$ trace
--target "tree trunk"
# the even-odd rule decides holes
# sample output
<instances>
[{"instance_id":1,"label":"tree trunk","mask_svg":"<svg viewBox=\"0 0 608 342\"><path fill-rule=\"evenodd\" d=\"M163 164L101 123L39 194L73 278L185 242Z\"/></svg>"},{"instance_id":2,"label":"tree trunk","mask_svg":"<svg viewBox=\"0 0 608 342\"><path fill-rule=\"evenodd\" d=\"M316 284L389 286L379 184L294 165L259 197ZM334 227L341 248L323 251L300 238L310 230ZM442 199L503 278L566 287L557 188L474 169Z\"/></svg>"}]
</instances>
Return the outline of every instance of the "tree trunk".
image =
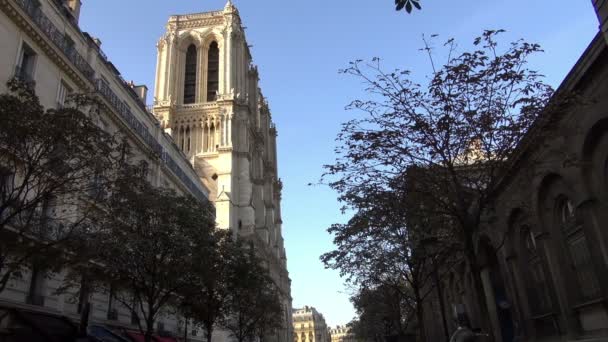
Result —
<instances>
[{"instance_id":1,"label":"tree trunk","mask_svg":"<svg viewBox=\"0 0 608 342\"><path fill-rule=\"evenodd\" d=\"M474 247L472 234L469 234L465 240L465 253L473 278L473 292L476 299L477 308L479 313L479 322L483 331L493 337L493 330L489 320L489 312L485 296L485 292L481 278L481 273Z\"/></svg>"},{"instance_id":2,"label":"tree trunk","mask_svg":"<svg viewBox=\"0 0 608 342\"><path fill-rule=\"evenodd\" d=\"M206 334L207 342L211 342L213 330L213 329L212 325L211 327L206 326Z\"/></svg>"},{"instance_id":3,"label":"tree trunk","mask_svg":"<svg viewBox=\"0 0 608 342\"><path fill-rule=\"evenodd\" d=\"M144 335L144 341L147 342L154 342L152 338L152 336L154 328L154 319L152 314L148 314L148 316L146 320L146 331Z\"/></svg>"},{"instance_id":4,"label":"tree trunk","mask_svg":"<svg viewBox=\"0 0 608 342\"><path fill-rule=\"evenodd\" d=\"M418 326L420 341L426 342L426 334L424 320L424 312L421 298L420 297L419 289L415 287L414 292L414 293L416 301L416 313L418 321Z\"/></svg>"},{"instance_id":5,"label":"tree trunk","mask_svg":"<svg viewBox=\"0 0 608 342\"><path fill-rule=\"evenodd\" d=\"M188 318L186 317L184 317L185 321L184 332L184 341L187 342L188 342Z\"/></svg>"}]
</instances>

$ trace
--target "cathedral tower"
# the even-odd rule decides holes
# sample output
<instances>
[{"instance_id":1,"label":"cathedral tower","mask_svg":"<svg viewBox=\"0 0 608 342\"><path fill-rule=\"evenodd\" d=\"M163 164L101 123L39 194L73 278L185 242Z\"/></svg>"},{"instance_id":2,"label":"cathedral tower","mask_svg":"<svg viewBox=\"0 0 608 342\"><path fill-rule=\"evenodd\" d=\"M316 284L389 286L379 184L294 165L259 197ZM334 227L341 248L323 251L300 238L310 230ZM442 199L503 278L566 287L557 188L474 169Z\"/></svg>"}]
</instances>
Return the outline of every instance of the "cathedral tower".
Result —
<instances>
[{"instance_id":1,"label":"cathedral tower","mask_svg":"<svg viewBox=\"0 0 608 342\"><path fill-rule=\"evenodd\" d=\"M202 180L211 190L210 199L215 202L218 228L231 230L235 238L251 241L262 256L280 290L284 305L284 331L276 339L280 341L291 341L291 308L290 281L287 270L280 209L281 183L277 175L276 131L267 103L258 86L258 70L254 67L237 8L229 0L224 9L220 11L171 16L167 25L167 31L159 41L154 100L154 113L167 133L173 137L177 148L187 156Z\"/></svg>"}]
</instances>

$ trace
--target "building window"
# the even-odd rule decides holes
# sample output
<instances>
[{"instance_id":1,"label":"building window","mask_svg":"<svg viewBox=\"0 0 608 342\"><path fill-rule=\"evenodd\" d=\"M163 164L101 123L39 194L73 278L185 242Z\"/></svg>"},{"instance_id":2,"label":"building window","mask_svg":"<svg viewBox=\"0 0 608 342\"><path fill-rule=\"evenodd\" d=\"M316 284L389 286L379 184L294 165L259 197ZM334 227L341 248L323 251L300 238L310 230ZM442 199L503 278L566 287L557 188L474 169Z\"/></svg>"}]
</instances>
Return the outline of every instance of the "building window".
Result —
<instances>
[{"instance_id":1,"label":"building window","mask_svg":"<svg viewBox=\"0 0 608 342\"><path fill-rule=\"evenodd\" d=\"M526 280L526 287L530 305L530 308L534 315L541 315L551 311L552 306L546 274L537 248L537 243L533 231L527 226L521 227L521 238L523 250L523 261L525 262Z\"/></svg>"},{"instance_id":2,"label":"building window","mask_svg":"<svg viewBox=\"0 0 608 342\"><path fill-rule=\"evenodd\" d=\"M72 89L63 81L61 81L59 85L59 87L57 97L57 107L62 109L65 105L66 100L71 93L72 93Z\"/></svg>"},{"instance_id":3,"label":"building window","mask_svg":"<svg viewBox=\"0 0 608 342\"><path fill-rule=\"evenodd\" d=\"M188 104L195 103L196 87L197 61L197 50L195 45L191 44L188 48L186 54L185 74L184 83L184 99L183 103Z\"/></svg>"},{"instance_id":4,"label":"building window","mask_svg":"<svg viewBox=\"0 0 608 342\"><path fill-rule=\"evenodd\" d=\"M211 123L209 130L209 148L208 152L212 152L216 150L215 137L215 127L214 123Z\"/></svg>"},{"instance_id":5,"label":"building window","mask_svg":"<svg viewBox=\"0 0 608 342\"><path fill-rule=\"evenodd\" d=\"M81 279L77 311L79 314L83 312L83 310L88 310L88 308L90 293L89 285L84 275Z\"/></svg>"},{"instance_id":6,"label":"building window","mask_svg":"<svg viewBox=\"0 0 608 342\"><path fill-rule=\"evenodd\" d=\"M110 286L110 288L108 298L108 306L107 319L110 320L117 320L118 318L118 311L115 304L116 300L115 286Z\"/></svg>"},{"instance_id":7,"label":"building window","mask_svg":"<svg viewBox=\"0 0 608 342\"><path fill-rule=\"evenodd\" d=\"M49 196L43 200L42 206L40 231L39 233L41 238L61 238L61 234L62 230L59 221L59 203L57 197L53 196Z\"/></svg>"},{"instance_id":8,"label":"building window","mask_svg":"<svg viewBox=\"0 0 608 342\"><path fill-rule=\"evenodd\" d=\"M31 273L30 284L28 292L27 301L28 304L40 306L44 306L44 297L45 277L45 273L43 269L37 264L32 265Z\"/></svg>"},{"instance_id":9,"label":"building window","mask_svg":"<svg viewBox=\"0 0 608 342\"><path fill-rule=\"evenodd\" d=\"M208 53L208 68L207 91L207 102L215 101L217 96L217 92L219 88L219 48L217 42L213 41L210 45Z\"/></svg>"},{"instance_id":10,"label":"building window","mask_svg":"<svg viewBox=\"0 0 608 342\"><path fill-rule=\"evenodd\" d=\"M190 152L191 150L191 142L190 131L190 127L186 128L186 143L187 151Z\"/></svg>"},{"instance_id":11,"label":"building window","mask_svg":"<svg viewBox=\"0 0 608 342\"><path fill-rule=\"evenodd\" d=\"M179 131L179 142L180 150L184 151L185 137L185 131L183 127L181 127Z\"/></svg>"},{"instance_id":12,"label":"building window","mask_svg":"<svg viewBox=\"0 0 608 342\"><path fill-rule=\"evenodd\" d=\"M561 232L565 242L570 264L575 273L577 279L580 298L584 301L597 298L601 294L598 280L596 276L594 267L587 240L583 228L582 220L570 200L566 198L563 198L558 201L557 214Z\"/></svg>"},{"instance_id":13,"label":"building window","mask_svg":"<svg viewBox=\"0 0 608 342\"><path fill-rule=\"evenodd\" d=\"M15 185L15 180L14 173L7 169L0 167L0 195L3 201L7 202L13 197L13 193Z\"/></svg>"},{"instance_id":14,"label":"building window","mask_svg":"<svg viewBox=\"0 0 608 342\"><path fill-rule=\"evenodd\" d=\"M37 55L32 48L23 42L19 62L16 68L15 77L22 81L34 86L34 72L36 60Z\"/></svg>"}]
</instances>

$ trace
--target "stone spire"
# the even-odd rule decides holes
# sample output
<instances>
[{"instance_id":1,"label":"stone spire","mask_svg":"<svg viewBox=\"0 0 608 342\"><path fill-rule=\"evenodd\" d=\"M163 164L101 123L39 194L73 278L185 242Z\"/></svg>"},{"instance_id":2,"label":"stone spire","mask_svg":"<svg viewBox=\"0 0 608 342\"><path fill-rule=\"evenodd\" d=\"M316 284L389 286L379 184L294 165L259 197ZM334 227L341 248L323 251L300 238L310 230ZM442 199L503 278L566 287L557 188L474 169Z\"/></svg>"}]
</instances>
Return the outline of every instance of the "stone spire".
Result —
<instances>
[{"instance_id":1,"label":"stone spire","mask_svg":"<svg viewBox=\"0 0 608 342\"><path fill-rule=\"evenodd\" d=\"M227 0L227 2L224 8L224 12L227 13L238 13L238 11L236 7L232 2L232 0Z\"/></svg>"}]
</instances>

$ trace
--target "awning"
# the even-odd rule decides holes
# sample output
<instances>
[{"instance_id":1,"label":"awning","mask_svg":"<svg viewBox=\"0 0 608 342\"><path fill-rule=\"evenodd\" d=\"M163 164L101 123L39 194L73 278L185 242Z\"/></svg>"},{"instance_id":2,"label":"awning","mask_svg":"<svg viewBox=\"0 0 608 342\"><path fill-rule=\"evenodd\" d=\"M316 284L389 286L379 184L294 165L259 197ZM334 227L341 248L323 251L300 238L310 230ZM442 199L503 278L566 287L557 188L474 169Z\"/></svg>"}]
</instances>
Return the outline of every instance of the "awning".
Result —
<instances>
[{"instance_id":1,"label":"awning","mask_svg":"<svg viewBox=\"0 0 608 342\"><path fill-rule=\"evenodd\" d=\"M127 332L127 335L136 342L145 342L144 334L132 332ZM176 338L168 337L153 336L153 340L156 342L177 342Z\"/></svg>"}]
</instances>

